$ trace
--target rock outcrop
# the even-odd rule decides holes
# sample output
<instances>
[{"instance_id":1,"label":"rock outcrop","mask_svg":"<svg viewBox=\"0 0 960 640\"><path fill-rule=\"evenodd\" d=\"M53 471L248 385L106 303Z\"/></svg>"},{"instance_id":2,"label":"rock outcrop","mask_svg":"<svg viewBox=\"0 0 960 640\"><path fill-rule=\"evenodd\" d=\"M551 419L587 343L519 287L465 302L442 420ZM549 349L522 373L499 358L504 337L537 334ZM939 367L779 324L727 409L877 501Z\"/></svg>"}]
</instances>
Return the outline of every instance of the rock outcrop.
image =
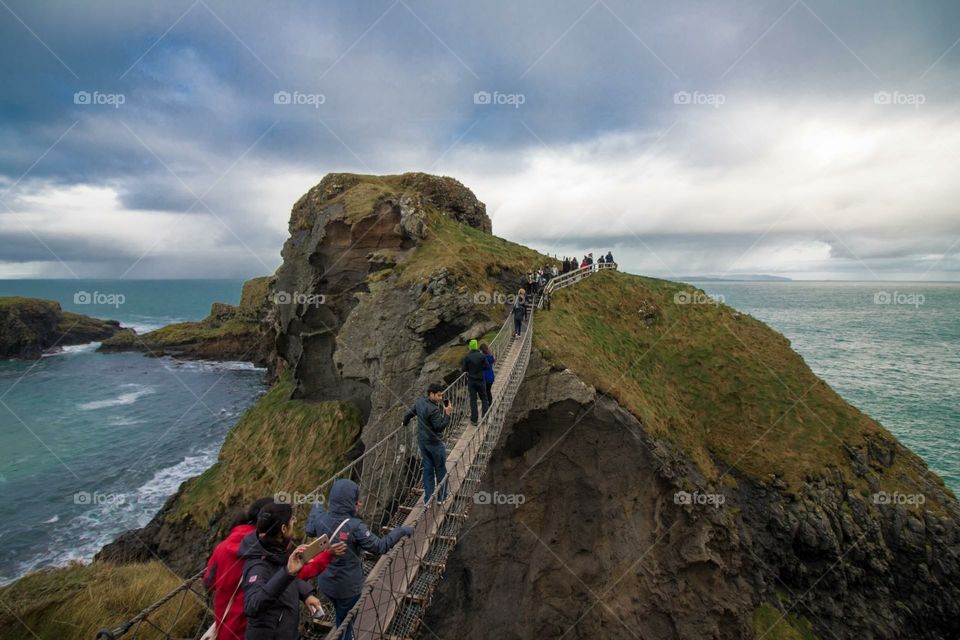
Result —
<instances>
[{"instance_id":1,"label":"rock outcrop","mask_svg":"<svg viewBox=\"0 0 960 640\"><path fill-rule=\"evenodd\" d=\"M225 361L247 361L260 365L268 364L272 351L267 335L268 326L266 322L272 306L270 295L272 277L267 276L249 280L244 284L240 304L213 303L209 316L202 321L178 323L140 335L132 329L125 329L102 343L98 350L104 352L119 352L138 351L154 357L169 356L182 359Z\"/></svg>"},{"instance_id":2,"label":"rock outcrop","mask_svg":"<svg viewBox=\"0 0 960 640\"><path fill-rule=\"evenodd\" d=\"M282 251L283 263L276 273L275 293L279 300L274 316L277 354L297 380L296 398L345 400L355 403L369 422L362 431L365 444L377 441L396 412L424 382L424 365L430 356L471 327L490 320L491 308L475 304L474 292L462 286L442 261L423 260L423 278L405 277L417 250L443 221L459 223L487 235L492 228L484 206L465 186L450 178L414 173L395 176L359 176L351 174L329 174L294 205L290 221L290 237ZM490 274L493 279L515 286L521 272L507 269Z\"/></svg>"},{"instance_id":3,"label":"rock outcrop","mask_svg":"<svg viewBox=\"0 0 960 640\"><path fill-rule=\"evenodd\" d=\"M670 443L650 436L642 423L612 399L584 383L570 370L556 370L536 352L478 495L521 496L510 500L485 499L474 505L424 624L439 638L593 637L662 639L758 637L766 630L755 625L757 610L776 604L769 638L800 638L800 628L813 629L819 638L960 638L960 514L952 497L934 477L927 478L922 491L947 505L946 512L918 514L905 506L880 506L856 492L836 473L806 483L798 495L786 491L781 480L757 483L732 469L727 482L713 484ZM883 465L907 451L898 449L862 462Z\"/></svg>"},{"instance_id":4,"label":"rock outcrop","mask_svg":"<svg viewBox=\"0 0 960 640\"><path fill-rule=\"evenodd\" d=\"M429 256L421 261L416 252L429 241L454 242L440 236L448 224L490 238L490 222L481 201L454 179L427 175L369 176L329 174L294 205L290 220L290 237L282 251L284 262L261 295L245 294L239 310L246 320L261 322L262 358L275 378L287 380L269 392L315 411L328 404L355 407L361 428L340 429L335 437L316 438L316 446L297 450L297 460L311 460L310 474L299 473L290 462L291 491L309 491L321 482L313 474L330 474L396 425L395 416L427 382L449 373L449 367L438 362L445 348L461 343L461 333L490 326L492 314L502 319L500 309L475 302L474 292L462 286L449 257ZM145 528L125 533L103 550L97 559L118 562L141 562L158 557L185 576L203 563L215 538L246 497L255 497L256 480L234 474L209 476L210 472L184 484ZM266 450L270 441L291 437L287 427L266 429L271 419L259 417L255 406L229 436L247 442L261 436ZM537 254L514 245L502 266L483 276L514 289ZM215 323L235 323L237 310L217 303L206 321L192 324L184 334L192 336ZM154 345L160 352L188 358L198 353L198 341L179 338ZM214 506L197 507L197 492L214 483L220 495ZM315 418L309 433L321 433L330 420ZM265 295L270 303L265 306L245 301ZM149 343L157 332L136 337ZM269 479L271 471L261 470L260 477ZM104 346L112 350L122 337Z\"/></svg>"},{"instance_id":5,"label":"rock outcrop","mask_svg":"<svg viewBox=\"0 0 960 640\"><path fill-rule=\"evenodd\" d=\"M530 366L480 490L488 499L476 499L424 622L430 638L582 637L668 639L730 638L951 639L960 636L960 505L943 483L882 427L850 406L814 375L783 337L749 316L720 305L678 304L681 284L605 272L557 294L549 311L537 315ZM428 381L454 378L463 340L495 328L506 310L487 301L516 290L527 270L548 258L494 237L483 204L455 180L420 174L378 177L331 173L294 205L282 264L270 289L272 302L260 317L266 338L264 360L282 380L268 400L297 417L296 443L315 436L294 455L277 445L286 482L296 482L301 459L325 465L302 489L395 428L397 415ZM105 560L140 561L159 556L185 573L199 566L229 512L255 492L277 484L227 441L217 468L186 484L146 529L126 535L102 552ZM257 450L267 450L283 430L265 416L250 412L234 435L257 439ZM325 404L346 416L335 431L317 434L317 427L337 422L313 412ZM218 306L211 317L227 325L236 311ZM883 499L907 490L927 504Z\"/></svg>"},{"instance_id":6,"label":"rock outcrop","mask_svg":"<svg viewBox=\"0 0 960 640\"><path fill-rule=\"evenodd\" d=\"M62 310L60 304L55 301L13 297L0 297L0 358L36 359L49 350L72 345L84 344L107 339L121 331L120 323L110 320L102 320Z\"/></svg>"}]
</instances>

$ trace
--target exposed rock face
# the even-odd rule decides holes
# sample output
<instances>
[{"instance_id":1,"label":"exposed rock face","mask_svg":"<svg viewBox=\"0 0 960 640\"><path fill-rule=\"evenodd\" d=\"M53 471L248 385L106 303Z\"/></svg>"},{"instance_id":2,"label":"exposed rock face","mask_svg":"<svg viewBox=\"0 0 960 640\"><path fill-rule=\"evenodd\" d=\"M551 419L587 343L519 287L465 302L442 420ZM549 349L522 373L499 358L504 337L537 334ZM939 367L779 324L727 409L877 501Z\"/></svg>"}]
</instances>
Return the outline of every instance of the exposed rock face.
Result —
<instances>
[{"instance_id":1,"label":"exposed rock face","mask_svg":"<svg viewBox=\"0 0 960 640\"><path fill-rule=\"evenodd\" d=\"M456 180L421 174L382 177L329 174L294 205L290 221L291 234L282 251L284 262L268 285L247 286L239 308L215 303L207 320L184 327L183 335L163 336L164 330L138 337L148 342L168 339L154 346L178 357L196 356L201 347L223 343L198 340L197 335L241 320L261 326L265 346L261 352L273 375L289 369L297 386L293 397L306 400L346 400L360 408L365 424L355 454L396 426L394 418L418 390L447 371L429 362L438 349L468 329L489 327L488 308L477 307L472 296L441 268L426 280L401 287L393 267L405 261L427 236L429 215L442 215L490 232L484 205ZM199 523L175 517L183 486L145 528L124 533L101 551L97 559L118 562L140 562L159 558L184 576L196 570L209 555L212 533L242 505L231 505L217 522Z\"/></svg>"},{"instance_id":2,"label":"exposed rock face","mask_svg":"<svg viewBox=\"0 0 960 640\"><path fill-rule=\"evenodd\" d=\"M54 301L23 298L6 298L0 298L0 358L37 359L48 349L105 340L122 330L118 322L101 320L70 312L63 311L59 303Z\"/></svg>"},{"instance_id":3,"label":"exposed rock face","mask_svg":"<svg viewBox=\"0 0 960 640\"><path fill-rule=\"evenodd\" d=\"M364 427L364 443L374 442L384 433L382 427L396 404L410 400L413 385L420 383L423 364L432 352L474 324L489 319L442 269L435 272L429 282L399 287L396 273L385 270L404 261L427 236L428 214L438 214L489 232L491 227L484 205L465 187L453 179L416 173L381 177L329 174L294 205L290 222L291 237L285 245L274 291L287 302L277 305L274 316L277 354L291 369L298 384L296 396L308 399L334 399L355 402L366 419L373 415L377 422ZM370 277L383 272L384 278Z\"/></svg>"},{"instance_id":4,"label":"exposed rock face","mask_svg":"<svg viewBox=\"0 0 960 640\"><path fill-rule=\"evenodd\" d=\"M216 541L213 537L219 526L220 522L198 523L173 517L179 498L187 485L183 484L174 495L170 497L161 509L145 527L124 532L111 542L103 547L95 557L96 561L106 561L121 564L147 562L161 558L165 565L183 577L189 577L202 566ZM222 520L228 521L242 513L243 505L232 505L223 513Z\"/></svg>"},{"instance_id":5,"label":"exposed rock face","mask_svg":"<svg viewBox=\"0 0 960 640\"><path fill-rule=\"evenodd\" d=\"M755 637L752 614L761 604L783 602L778 608L808 619L820 638L960 638L960 515L956 511L919 520L904 507L877 506L868 498L849 492L838 476L811 480L801 496L786 495L776 479L761 487L731 471L732 481L713 486L667 444L650 438L632 414L580 382L572 372L553 371L535 354L481 491L523 495L521 506L475 504L424 624L439 638L585 637L665 639ZM941 486L932 479L923 491L951 503ZM897 454L877 452L870 462L877 465Z\"/></svg>"},{"instance_id":6,"label":"exposed rock face","mask_svg":"<svg viewBox=\"0 0 960 640\"><path fill-rule=\"evenodd\" d=\"M140 351L152 356L170 356L183 359L226 361L247 361L266 366L271 359L272 349L267 333L267 319L272 305L269 293L273 278L268 276L250 280L244 284L240 305L213 303L208 317L202 321L178 323L139 336L133 329L125 329L104 342L98 350L104 352Z\"/></svg>"}]
</instances>

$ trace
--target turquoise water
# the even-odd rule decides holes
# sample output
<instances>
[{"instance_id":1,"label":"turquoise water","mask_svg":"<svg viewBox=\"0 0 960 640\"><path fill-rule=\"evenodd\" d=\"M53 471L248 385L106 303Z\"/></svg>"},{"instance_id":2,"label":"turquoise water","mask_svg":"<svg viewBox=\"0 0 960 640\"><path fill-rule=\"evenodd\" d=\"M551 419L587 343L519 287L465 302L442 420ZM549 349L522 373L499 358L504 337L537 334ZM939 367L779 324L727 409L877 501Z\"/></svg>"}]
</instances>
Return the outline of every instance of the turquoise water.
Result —
<instances>
[{"instance_id":1,"label":"turquoise water","mask_svg":"<svg viewBox=\"0 0 960 640\"><path fill-rule=\"evenodd\" d=\"M90 557L121 531L146 524L182 481L210 467L230 427L263 390L263 372L244 364L183 363L133 354L97 354L89 344L32 362L0 361L0 398L9 410L0 403L0 507L9 516L0 521L0 584L33 569ZM853 404L877 419L925 460L956 491L960 491L960 284L859 283L700 283L696 285L762 320L786 335L813 370ZM142 330L204 317L213 301L237 302L241 281L0 281L0 294L56 299L67 309L119 321ZM122 304L84 304L83 291L91 301L122 300ZM887 294L890 304L877 304L878 294Z\"/></svg>"},{"instance_id":2,"label":"turquoise water","mask_svg":"<svg viewBox=\"0 0 960 640\"><path fill-rule=\"evenodd\" d=\"M0 584L31 570L90 557L121 531L145 525L183 480L200 473L212 464L228 430L264 389L264 373L245 363L201 363L152 358L137 354L97 354L96 344L73 347L34 362L0 361L0 509L9 516L0 520ZM58 300L64 308L99 317L116 319L145 331L172 322L205 318L213 301L238 302L242 281L0 281L0 295L20 295ZM119 306L74 303L75 293L91 293L123 294L125 298Z\"/></svg>"},{"instance_id":3,"label":"turquoise water","mask_svg":"<svg viewBox=\"0 0 960 640\"><path fill-rule=\"evenodd\" d=\"M920 455L954 492L960 494L960 283L751 282L737 283L699 282L695 285L714 295L723 296L724 302L761 320L784 334L813 370L850 403L879 421L909 448Z\"/></svg>"}]
</instances>

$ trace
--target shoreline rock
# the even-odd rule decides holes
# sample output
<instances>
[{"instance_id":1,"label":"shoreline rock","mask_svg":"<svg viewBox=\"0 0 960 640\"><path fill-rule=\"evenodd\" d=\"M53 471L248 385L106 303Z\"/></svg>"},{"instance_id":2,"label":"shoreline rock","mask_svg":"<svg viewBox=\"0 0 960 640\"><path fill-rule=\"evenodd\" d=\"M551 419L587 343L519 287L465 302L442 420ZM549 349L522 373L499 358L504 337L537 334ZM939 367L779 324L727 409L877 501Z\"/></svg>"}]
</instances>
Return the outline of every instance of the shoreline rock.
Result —
<instances>
[{"instance_id":1,"label":"shoreline rock","mask_svg":"<svg viewBox=\"0 0 960 640\"><path fill-rule=\"evenodd\" d=\"M140 352L153 357L167 356L188 360L235 361L250 362L259 366L268 366L271 348L267 336L266 320L270 311L270 290L273 280L271 275L252 279L244 283L240 304L234 305L217 302L213 303L208 317L201 321L177 323L140 335L132 329L124 329L101 343L97 351L105 353Z\"/></svg>"},{"instance_id":2,"label":"shoreline rock","mask_svg":"<svg viewBox=\"0 0 960 640\"><path fill-rule=\"evenodd\" d=\"M124 330L116 320L103 320L63 310L57 301L17 297L0 297L0 359L37 359L50 350L56 348L90 343L108 339Z\"/></svg>"}]
</instances>

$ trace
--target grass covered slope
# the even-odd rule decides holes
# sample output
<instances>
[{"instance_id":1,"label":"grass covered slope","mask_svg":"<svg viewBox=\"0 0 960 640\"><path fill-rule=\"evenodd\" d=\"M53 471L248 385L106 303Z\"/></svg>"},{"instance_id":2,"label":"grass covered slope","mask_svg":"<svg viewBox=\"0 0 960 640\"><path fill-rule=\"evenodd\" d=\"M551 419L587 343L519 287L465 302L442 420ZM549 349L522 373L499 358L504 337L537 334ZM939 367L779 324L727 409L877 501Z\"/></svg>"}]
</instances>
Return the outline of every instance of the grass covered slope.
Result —
<instances>
[{"instance_id":1,"label":"grass covered slope","mask_svg":"<svg viewBox=\"0 0 960 640\"><path fill-rule=\"evenodd\" d=\"M361 425L361 414L353 404L335 401L311 402L289 399L294 384L286 378L280 381L247 412L230 432L219 454L217 463L201 475L187 482L182 491L172 515L174 519L191 517L196 523L204 523L231 505L244 505L258 498L279 493L309 492L345 465L345 457L357 438Z\"/></svg>"},{"instance_id":2,"label":"grass covered slope","mask_svg":"<svg viewBox=\"0 0 960 640\"><path fill-rule=\"evenodd\" d=\"M846 402L812 372L800 356L791 349L788 340L759 321L723 305L708 303L681 303L697 290L687 285L608 271L555 293L551 311L536 315L535 344L553 364L571 369L603 393L613 397L640 419L649 433L671 441L695 461L708 478L718 479L732 466L756 481L766 482L775 474L792 490L831 467L838 469L852 486L867 490L851 466L851 453L872 446L892 446L893 437L876 422ZM880 470L884 491L910 491L923 463L911 452L897 453L891 466Z\"/></svg>"},{"instance_id":3,"label":"grass covered slope","mask_svg":"<svg viewBox=\"0 0 960 640\"><path fill-rule=\"evenodd\" d=\"M61 640L67 638L92 639L106 621L128 619L178 586L182 580L159 562L121 566L100 562L87 565L72 565L64 568L35 572L0 590L0 640L21 640L25 638L44 640ZM202 613L202 606L198 599L188 595L178 616L177 607L164 607L155 621L164 628L179 621L172 631L182 637L192 637ZM136 637L146 640L162 637L145 627Z\"/></svg>"},{"instance_id":4,"label":"grass covered slope","mask_svg":"<svg viewBox=\"0 0 960 640\"><path fill-rule=\"evenodd\" d=\"M430 275L438 269L444 269L457 278L457 283L479 292L494 293L491 289L499 284L502 274L509 273L524 275L527 271L558 262L530 248L498 237L438 214L430 213L428 223L428 235L426 240L420 244L409 259L399 265L400 275L399 284L402 286L429 279ZM508 295L515 291L500 292Z\"/></svg>"}]
</instances>

